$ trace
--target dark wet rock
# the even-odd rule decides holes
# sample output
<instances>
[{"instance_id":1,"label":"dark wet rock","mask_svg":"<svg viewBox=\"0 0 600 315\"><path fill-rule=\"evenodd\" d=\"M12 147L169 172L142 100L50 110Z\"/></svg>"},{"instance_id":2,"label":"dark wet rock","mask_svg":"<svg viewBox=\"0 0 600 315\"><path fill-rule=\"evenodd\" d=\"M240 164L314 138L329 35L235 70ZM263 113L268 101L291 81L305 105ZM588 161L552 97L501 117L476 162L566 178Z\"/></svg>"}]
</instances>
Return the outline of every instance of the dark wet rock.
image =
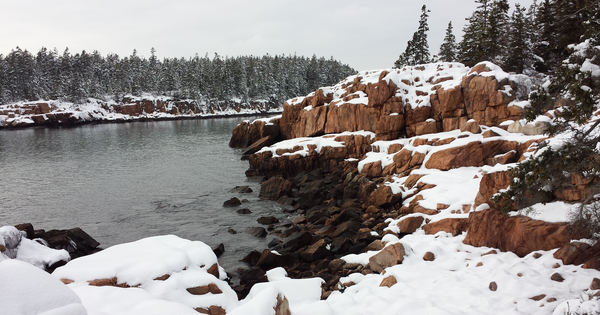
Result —
<instances>
[{"instance_id":1,"label":"dark wet rock","mask_svg":"<svg viewBox=\"0 0 600 315\"><path fill-rule=\"evenodd\" d=\"M250 214L253 212L247 208L241 208L243 209L239 209L235 212L237 213L240 214Z\"/></svg>"},{"instance_id":2,"label":"dark wet rock","mask_svg":"<svg viewBox=\"0 0 600 315\"><path fill-rule=\"evenodd\" d=\"M565 280L563 276L562 275L558 273L555 273L551 275L551 280L559 282L563 282Z\"/></svg>"},{"instance_id":3,"label":"dark wet rock","mask_svg":"<svg viewBox=\"0 0 600 315\"><path fill-rule=\"evenodd\" d=\"M236 187L230 190L229 192L232 193L251 193L254 191L248 186L236 186Z\"/></svg>"},{"instance_id":4,"label":"dark wet rock","mask_svg":"<svg viewBox=\"0 0 600 315\"><path fill-rule=\"evenodd\" d=\"M337 237L343 234L348 233L353 233L357 232L360 227L360 223L357 221L351 220L353 221L347 221L339 225L333 233L333 237Z\"/></svg>"},{"instance_id":5,"label":"dark wet rock","mask_svg":"<svg viewBox=\"0 0 600 315\"><path fill-rule=\"evenodd\" d=\"M248 269L244 270L240 276L240 282L244 284L263 282L266 282L267 280L265 271L262 268L258 267L253 267Z\"/></svg>"},{"instance_id":6,"label":"dark wet rock","mask_svg":"<svg viewBox=\"0 0 600 315\"><path fill-rule=\"evenodd\" d=\"M327 241L324 239L322 239L309 246L300 254L300 258L304 261L311 262L321 259L327 256L329 252L327 248Z\"/></svg>"},{"instance_id":7,"label":"dark wet rock","mask_svg":"<svg viewBox=\"0 0 600 315\"><path fill-rule=\"evenodd\" d=\"M282 245L282 242L278 239L274 239L272 240L268 243L268 247L271 248L273 248L277 246Z\"/></svg>"},{"instance_id":8,"label":"dark wet rock","mask_svg":"<svg viewBox=\"0 0 600 315\"><path fill-rule=\"evenodd\" d=\"M235 207L240 205L243 203L236 197L232 197L232 198L228 200L223 203L223 207Z\"/></svg>"},{"instance_id":9,"label":"dark wet rock","mask_svg":"<svg viewBox=\"0 0 600 315\"><path fill-rule=\"evenodd\" d=\"M267 232L264 228L260 227L252 227L247 231L253 236L263 238L267 236L268 233Z\"/></svg>"},{"instance_id":10,"label":"dark wet rock","mask_svg":"<svg viewBox=\"0 0 600 315\"><path fill-rule=\"evenodd\" d=\"M100 244L88 234L79 228L75 228L67 230L52 230L45 232L36 233L34 237L44 239L50 248L59 249L64 249L68 251L72 259L80 257L94 253L100 250L98 247Z\"/></svg>"},{"instance_id":11,"label":"dark wet rock","mask_svg":"<svg viewBox=\"0 0 600 315\"><path fill-rule=\"evenodd\" d=\"M281 197L285 195L289 195L291 192L293 184L291 181L279 176L276 176L265 181L261 183L261 190L259 196L262 198L270 200L277 200Z\"/></svg>"},{"instance_id":12,"label":"dark wet rock","mask_svg":"<svg viewBox=\"0 0 600 315\"><path fill-rule=\"evenodd\" d=\"M298 232L291 235L285 238L283 242L283 249L289 252L294 252L303 247L309 245L312 241L313 238L310 232L305 231L303 232Z\"/></svg>"},{"instance_id":13,"label":"dark wet rock","mask_svg":"<svg viewBox=\"0 0 600 315\"><path fill-rule=\"evenodd\" d=\"M265 270L269 270L273 268L285 266L291 259L291 257L278 254L270 250L266 249L262 253L259 259L256 264L258 266Z\"/></svg>"},{"instance_id":14,"label":"dark wet rock","mask_svg":"<svg viewBox=\"0 0 600 315\"><path fill-rule=\"evenodd\" d=\"M340 214L336 217L334 221L336 224L340 224L347 221L351 220L355 220L359 219L359 213L360 209L352 207L353 208L348 208L341 210Z\"/></svg>"},{"instance_id":15,"label":"dark wet rock","mask_svg":"<svg viewBox=\"0 0 600 315\"><path fill-rule=\"evenodd\" d=\"M318 221L323 218L327 219L329 217L329 213L325 210L321 209L321 207L320 206L316 206L307 211L305 216L307 221L313 223Z\"/></svg>"},{"instance_id":16,"label":"dark wet rock","mask_svg":"<svg viewBox=\"0 0 600 315\"><path fill-rule=\"evenodd\" d=\"M221 257L225 250L225 247L223 243L220 243L218 246L212 249L215 254L217 258Z\"/></svg>"},{"instance_id":17,"label":"dark wet rock","mask_svg":"<svg viewBox=\"0 0 600 315\"><path fill-rule=\"evenodd\" d=\"M34 239L35 237L35 232L32 224L30 223L22 223L24 224L20 224L13 226L18 230L27 232L26 233L26 238L30 239Z\"/></svg>"},{"instance_id":18,"label":"dark wet rock","mask_svg":"<svg viewBox=\"0 0 600 315\"><path fill-rule=\"evenodd\" d=\"M296 203L297 205L297 199L295 198L290 197L286 195L282 196L276 201L280 204L286 206L294 206Z\"/></svg>"},{"instance_id":19,"label":"dark wet rock","mask_svg":"<svg viewBox=\"0 0 600 315\"><path fill-rule=\"evenodd\" d=\"M271 225L277 223L279 223L279 220L276 218L272 216L264 216L266 217L261 217L257 219L257 222L264 225Z\"/></svg>"},{"instance_id":20,"label":"dark wet rock","mask_svg":"<svg viewBox=\"0 0 600 315\"><path fill-rule=\"evenodd\" d=\"M241 261L246 263L252 266L255 266L259 259L262 253L255 250L253 250L241 260Z\"/></svg>"},{"instance_id":21,"label":"dark wet rock","mask_svg":"<svg viewBox=\"0 0 600 315\"><path fill-rule=\"evenodd\" d=\"M228 231L230 234L237 234L237 231L235 229L231 228L229 228Z\"/></svg>"},{"instance_id":22,"label":"dark wet rock","mask_svg":"<svg viewBox=\"0 0 600 315\"><path fill-rule=\"evenodd\" d=\"M330 251L334 254L341 254L347 252L350 247L352 243L350 239L345 237L336 237L338 238L334 238L331 244Z\"/></svg>"}]
</instances>

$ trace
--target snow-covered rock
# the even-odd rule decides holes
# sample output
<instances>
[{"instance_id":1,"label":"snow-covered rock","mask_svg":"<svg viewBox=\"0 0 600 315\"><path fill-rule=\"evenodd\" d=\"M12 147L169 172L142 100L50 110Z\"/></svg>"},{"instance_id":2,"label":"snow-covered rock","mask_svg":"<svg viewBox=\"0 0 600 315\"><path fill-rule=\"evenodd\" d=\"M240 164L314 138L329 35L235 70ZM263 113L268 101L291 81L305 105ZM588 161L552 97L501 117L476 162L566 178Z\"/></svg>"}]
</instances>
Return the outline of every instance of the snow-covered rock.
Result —
<instances>
[{"instance_id":1,"label":"snow-covered rock","mask_svg":"<svg viewBox=\"0 0 600 315\"><path fill-rule=\"evenodd\" d=\"M70 289L58 280L42 270L22 261L15 259L5 259L0 262L0 313L9 315L83 315L88 314L77 295Z\"/></svg>"}]
</instances>

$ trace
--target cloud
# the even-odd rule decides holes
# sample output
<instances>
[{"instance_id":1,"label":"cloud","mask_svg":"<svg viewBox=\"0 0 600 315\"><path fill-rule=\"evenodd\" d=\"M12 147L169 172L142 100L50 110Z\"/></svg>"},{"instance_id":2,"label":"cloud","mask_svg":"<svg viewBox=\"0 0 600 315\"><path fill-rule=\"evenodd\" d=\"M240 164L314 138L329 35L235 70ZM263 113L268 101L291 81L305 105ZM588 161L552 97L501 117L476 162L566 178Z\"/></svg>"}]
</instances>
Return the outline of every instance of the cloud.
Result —
<instances>
[{"instance_id":1,"label":"cloud","mask_svg":"<svg viewBox=\"0 0 600 315\"><path fill-rule=\"evenodd\" d=\"M151 47L156 47L158 57L190 57L196 54L213 56L216 51L223 56L278 54L318 55L327 58L331 56L360 70L391 67L418 26L421 5L426 4L431 11L429 21L429 37L430 53L435 54L439 49L448 21L452 20L458 38L461 34L465 18L471 15L476 5L472 0L424 0L420 2L401 0L375 0L370 2L351 0L302 0L223 0L219 1L193 0L18 0L0 0L0 53L7 54L16 46L36 52L43 46L51 49L55 47L61 52L67 47L73 52L98 50L104 55L111 53L128 56L135 48L141 56L149 56Z\"/></svg>"}]
</instances>

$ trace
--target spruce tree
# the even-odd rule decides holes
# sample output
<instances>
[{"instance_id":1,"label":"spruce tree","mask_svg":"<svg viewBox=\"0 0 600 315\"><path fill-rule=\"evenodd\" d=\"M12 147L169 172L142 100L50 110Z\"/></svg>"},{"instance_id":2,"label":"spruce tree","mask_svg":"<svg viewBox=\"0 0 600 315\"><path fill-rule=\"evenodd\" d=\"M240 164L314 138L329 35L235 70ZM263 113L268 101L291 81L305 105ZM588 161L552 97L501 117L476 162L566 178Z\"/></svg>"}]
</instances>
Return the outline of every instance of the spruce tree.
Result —
<instances>
[{"instance_id":1,"label":"spruce tree","mask_svg":"<svg viewBox=\"0 0 600 315\"><path fill-rule=\"evenodd\" d=\"M458 48L455 37L453 33L453 29L452 22L450 21L446 30L446 33L442 45L440 46L440 50L438 54L439 60L445 62L453 62L457 60L457 52Z\"/></svg>"},{"instance_id":2,"label":"spruce tree","mask_svg":"<svg viewBox=\"0 0 600 315\"><path fill-rule=\"evenodd\" d=\"M588 39L577 36L571 39L576 46L569 46L570 55L558 68L555 76L549 85L540 86L537 91L530 95L531 105L525 113L528 121L532 121L538 116L552 110L555 118L552 125L547 128L546 133L554 138L542 143L538 147L538 151L529 159L517 165L512 171L510 188L494 196L494 201L498 203L505 212L516 208L522 208L538 202L549 202L556 198L555 193L565 188L570 188L573 181L579 182L579 189L583 188L582 203L573 214L573 219L587 227L592 235L600 236L600 201L597 196L600 192L600 164L597 159L600 154L600 120L592 115L600 108L600 76L597 72L600 67L600 47L595 39L599 34L590 34Z\"/></svg>"},{"instance_id":3,"label":"spruce tree","mask_svg":"<svg viewBox=\"0 0 600 315\"><path fill-rule=\"evenodd\" d=\"M525 67L531 67L533 60L530 44L530 29L525 16L525 8L523 8L517 3L516 7L511 16L510 31L508 35L509 39L508 51L506 59L503 66L504 70L513 71L522 74Z\"/></svg>"},{"instance_id":4,"label":"spruce tree","mask_svg":"<svg viewBox=\"0 0 600 315\"><path fill-rule=\"evenodd\" d=\"M394 65L397 68L407 65L425 64L431 62L431 58L427 38L427 32L429 31L428 22L427 22L429 10L423 4L421 11L418 30L413 35L412 39L408 41L405 52L401 55Z\"/></svg>"},{"instance_id":5,"label":"spruce tree","mask_svg":"<svg viewBox=\"0 0 600 315\"><path fill-rule=\"evenodd\" d=\"M506 34L508 30L508 15L509 5L507 0L497 0L493 1L487 0L475 0L479 5L474 13L467 19L468 23L463 29L464 34L463 39L460 44L460 58L463 63L470 66L482 61L490 61L498 63L502 63L503 56L507 43Z\"/></svg>"}]
</instances>

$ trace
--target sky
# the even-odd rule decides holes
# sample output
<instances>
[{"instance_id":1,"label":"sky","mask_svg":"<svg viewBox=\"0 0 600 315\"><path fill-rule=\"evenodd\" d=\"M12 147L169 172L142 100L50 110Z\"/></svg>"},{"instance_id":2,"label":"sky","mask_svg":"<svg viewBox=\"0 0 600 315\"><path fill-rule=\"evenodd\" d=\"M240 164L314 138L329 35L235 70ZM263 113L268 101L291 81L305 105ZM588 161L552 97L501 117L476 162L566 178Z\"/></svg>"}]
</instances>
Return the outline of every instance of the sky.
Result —
<instances>
[{"instance_id":1,"label":"sky","mask_svg":"<svg viewBox=\"0 0 600 315\"><path fill-rule=\"evenodd\" d=\"M131 55L135 48L140 56L149 57L151 48L155 48L157 57L192 57L196 54L213 56L217 53L222 56L256 55L298 55L334 58L360 71L391 68L418 27L422 4L430 10L428 39L431 55L438 53L449 21L453 23L455 36L460 39L465 21L477 7L473 0L372 0L368 1L340 0L124 0L0 0L0 53L5 55L18 46L35 54L41 47L58 50L60 54L68 47L71 53L99 51L103 55L115 53L122 57ZM534 0L517 1L528 8ZM509 0L512 10L517 0Z\"/></svg>"}]
</instances>

